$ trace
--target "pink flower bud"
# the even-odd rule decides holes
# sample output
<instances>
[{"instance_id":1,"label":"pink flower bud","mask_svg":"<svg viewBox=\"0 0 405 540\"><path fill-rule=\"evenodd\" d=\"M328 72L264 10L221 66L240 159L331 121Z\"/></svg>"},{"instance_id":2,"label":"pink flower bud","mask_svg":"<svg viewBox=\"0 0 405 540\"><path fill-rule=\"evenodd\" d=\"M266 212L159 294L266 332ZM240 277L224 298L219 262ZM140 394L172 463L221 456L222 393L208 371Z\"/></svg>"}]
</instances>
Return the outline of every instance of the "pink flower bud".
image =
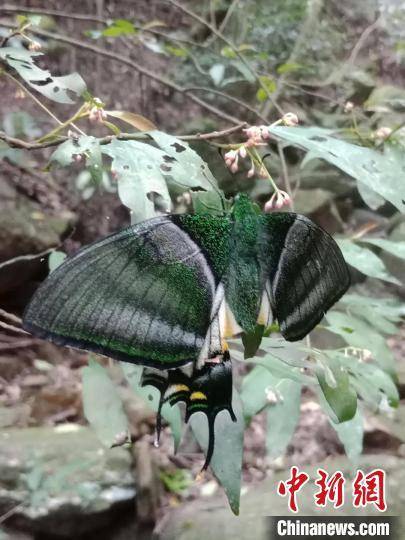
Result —
<instances>
[{"instance_id":1,"label":"pink flower bud","mask_svg":"<svg viewBox=\"0 0 405 540\"><path fill-rule=\"evenodd\" d=\"M273 202L274 196L273 196L265 203L264 208L265 213L270 213L273 209Z\"/></svg>"},{"instance_id":2,"label":"pink flower bud","mask_svg":"<svg viewBox=\"0 0 405 540\"><path fill-rule=\"evenodd\" d=\"M73 158L76 163L80 163L83 159L83 158L82 154L77 154L73 155Z\"/></svg>"},{"instance_id":3,"label":"pink flower bud","mask_svg":"<svg viewBox=\"0 0 405 540\"><path fill-rule=\"evenodd\" d=\"M297 115L293 113L289 112L282 117L282 121L285 126L295 126L299 124L299 120Z\"/></svg>"},{"instance_id":4,"label":"pink flower bud","mask_svg":"<svg viewBox=\"0 0 405 540\"><path fill-rule=\"evenodd\" d=\"M235 163L234 161L230 167L230 169L232 173L236 173L238 170L238 164L235 160Z\"/></svg>"},{"instance_id":5,"label":"pink flower bud","mask_svg":"<svg viewBox=\"0 0 405 540\"><path fill-rule=\"evenodd\" d=\"M248 179L253 177L255 173L255 168L253 163L247 174Z\"/></svg>"},{"instance_id":6,"label":"pink flower bud","mask_svg":"<svg viewBox=\"0 0 405 540\"><path fill-rule=\"evenodd\" d=\"M42 45L38 42L34 41L31 41L28 46L28 49L32 51L38 51L42 49Z\"/></svg>"},{"instance_id":7,"label":"pink flower bud","mask_svg":"<svg viewBox=\"0 0 405 540\"><path fill-rule=\"evenodd\" d=\"M385 127L380 127L374 134L376 139L381 139L383 140L387 138L391 135L392 131L392 129L388 127L384 126Z\"/></svg>"},{"instance_id":8,"label":"pink flower bud","mask_svg":"<svg viewBox=\"0 0 405 540\"><path fill-rule=\"evenodd\" d=\"M241 146L239 149L239 154L241 157L242 158L246 158L247 154L247 151L245 146Z\"/></svg>"}]
</instances>

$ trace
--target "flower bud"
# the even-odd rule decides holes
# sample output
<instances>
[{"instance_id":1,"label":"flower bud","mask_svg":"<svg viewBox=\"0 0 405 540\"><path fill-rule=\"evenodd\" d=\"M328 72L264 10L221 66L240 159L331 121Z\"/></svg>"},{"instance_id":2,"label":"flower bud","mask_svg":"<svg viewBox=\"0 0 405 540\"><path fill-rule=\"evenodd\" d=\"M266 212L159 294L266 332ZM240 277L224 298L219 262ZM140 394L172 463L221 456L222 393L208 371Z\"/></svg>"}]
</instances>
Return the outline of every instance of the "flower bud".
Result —
<instances>
[{"instance_id":1,"label":"flower bud","mask_svg":"<svg viewBox=\"0 0 405 540\"><path fill-rule=\"evenodd\" d=\"M391 135L392 131L392 129L388 127L384 126L385 127L381 127L377 130L376 131L374 135L376 139L380 139L383 140L387 138Z\"/></svg>"},{"instance_id":2,"label":"flower bud","mask_svg":"<svg viewBox=\"0 0 405 540\"><path fill-rule=\"evenodd\" d=\"M38 42L34 41L31 41L28 46L28 49L32 51L38 51L42 49L42 45Z\"/></svg>"},{"instance_id":3,"label":"flower bud","mask_svg":"<svg viewBox=\"0 0 405 540\"><path fill-rule=\"evenodd\" d=\"M242 158L246 158L247 154L247 152L246 147L242 145L239 149L239 154L241 157Z\"/></svg>"},{"instance_id":4,"label":"flower bud","mask_svg":"<svg viewBox=\"0 0 405 540\"><path fill-rule=\"evenodd\" d=\"M285 126L295 126L299 124L299 120L297 115L291 112L287 112L282 118L282 121Z\"/></svg>"},{"instance_id":5,"label":"flower bud","mask_svg":"<svg viewBox=\"0 0 405 540\"><path fill-rule=\"evenodd\" d=\"M238 170L238 165L237 161L234 161L230 167L230 169L232 173L236 173Z\"/></svg>"},{"instance_id":6,"label":"flower bud","mask_svg":"<svg viewBox=\"0 0 405 540\"><path fill-rule=\"evenodd\" d=\"M254 176L255 172L255 167L253 163L252 164L252 165L247 174L248 179L249 178L252 178Z\"/></svg>"},{"instance_id":7,"label":"flower bud","mask_svg":"<svg viewBox=\"0 0 405 540\"><path fill-rule=\"evenodd\" d=\"M351 101L347 101L344 106L344 112L346 113L350 113L354 108L354 103Z\"/></svg>"}]
</instances>

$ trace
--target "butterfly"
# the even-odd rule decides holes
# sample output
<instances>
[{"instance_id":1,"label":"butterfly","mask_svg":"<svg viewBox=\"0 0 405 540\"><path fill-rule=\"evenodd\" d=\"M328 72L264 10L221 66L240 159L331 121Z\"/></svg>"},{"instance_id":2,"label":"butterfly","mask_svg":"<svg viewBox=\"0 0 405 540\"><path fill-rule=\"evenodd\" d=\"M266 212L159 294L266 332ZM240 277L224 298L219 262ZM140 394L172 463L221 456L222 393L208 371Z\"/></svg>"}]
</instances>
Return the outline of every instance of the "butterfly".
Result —
<instances>
[{"instance_id":1,"label":"butterfly","mask_svg":"<svg viewBox=\"0 0 405 540\"><path fill-rule=\"evenodd\" d=\"M208 466L214 447L214 424L216 415L225 408L235 420L232 408L232 374L227 339L242 333L253 332L257 324L266 326L277 320L282 337L290 341L300 340L316 326L330 307L344 294L350 283L348 268L337 245L330 235L306 217L293 213L262 214L246 195L239 195L229 213L221 215L199 214L162 215L129 227L83 248L53 271L36 291L24 314L23 325L27 331L56 343L96 352L115 359L145 365L141 383L154 385L161 394L157 424L160 431L160 410L163 403L186 402L186 420L195 412L205 412L209 425L209 444L204 469Z\"/></svg>"}]
</instances>

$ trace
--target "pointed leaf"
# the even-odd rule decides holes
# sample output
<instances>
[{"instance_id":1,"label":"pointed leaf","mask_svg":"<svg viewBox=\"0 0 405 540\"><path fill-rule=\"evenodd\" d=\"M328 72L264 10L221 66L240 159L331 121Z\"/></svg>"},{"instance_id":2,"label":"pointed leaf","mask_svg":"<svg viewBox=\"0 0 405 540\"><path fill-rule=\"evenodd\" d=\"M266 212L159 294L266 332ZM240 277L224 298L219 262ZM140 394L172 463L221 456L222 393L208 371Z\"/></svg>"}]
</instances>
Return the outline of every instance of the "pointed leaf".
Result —
<instances>
[{"instance_id":1,"label":"pointed leaf","mask_svg":"<svg viewBox=\"0 0 405 540\"><path fill-rule=\"evenodd\" d=\"M275 458L283 454L287 447L293 435L300 416L301 393L302 385L294 381L287 379L283 379L274 388L278 395L277 403L273 403L268 406L266 424L267 424L266 437L266 446L268 455Z\"/></svg>"},{"instance_id":2,"label":"pointed leaf","mask_svg":"<svg viewBox=\"0 0 405 540\"><path fill-rule=\"evenodd\" d=\"M215 446L213 455L210 466L216 477L224 489L228 499L231 508L234 514L238 515L239 511L243 448L244 423L241 399L237 391L234 388L233 393L232 407L238 421L233 422L228 411L222 410L217 416L215 422ZM194 435L205 454L208 444L208 427L206 416L202 413L194 413L190 418L190 422Z\"/></svg>"},{"instance_id":3,"label":"pointed leaf","mask_svg":"<svg viewBox=\"0 0 405 540\"><path fill-rule=\"evenodd\" d=\"M86 89L86 85L84 81L78 73L73 73L65 76L55 77L48 70L44 70L35 65L33 58L43 54L38 52L31 52L24 49L9 47L0 48L0 57L16 70L21 77L33 88L48 98L59 103L70 104L75 103L71 96L76 94L76 98L82 95Z\"/></svg>"},{"instance_id":4,"label":"pointed leaf","mask_svg":"<svg viewBox=\"0 0 405 540\"><path fill-rule=\"evenodd\" d=\"M130 125L141 131L145 131L156 130L156 126L149 120L142 115L133 113L128 111L110 110L106 111L107 116L111 116L120 119Z\"/></svg>"},{"instance_id":5,"label":"pointed leaf","mask_svg":"<svg viewBox=\"0 0 405 540\"><path fill-rule=\"evenodd\" d=\"M119 394L115 385L109 376L108 371L96 361L90 357L88 367L83 368L82 372L83 382L83 407L85 416L104 445L111 447L114 442L117 435L128 430L128 425L127 420Z\"/></svg>"},{"instance_id":6,"label":"pointed leaf","mask_svg":"<svg viewBox=\"0 0 405 540\"><path fill-rule=\"evenodd\" d=\"M355 391L350 385L349 377L347 371L341 367L340 363L336 362L329 362L327 366L319 365L316 369L316 374L322 391L325 398L334 414L332 418L335 423L343 422L352 419L356 413L357 405L357 396ZM333 377L333 386L328 377L326 367L329 369Z\"/></svg>"}]
</instances>

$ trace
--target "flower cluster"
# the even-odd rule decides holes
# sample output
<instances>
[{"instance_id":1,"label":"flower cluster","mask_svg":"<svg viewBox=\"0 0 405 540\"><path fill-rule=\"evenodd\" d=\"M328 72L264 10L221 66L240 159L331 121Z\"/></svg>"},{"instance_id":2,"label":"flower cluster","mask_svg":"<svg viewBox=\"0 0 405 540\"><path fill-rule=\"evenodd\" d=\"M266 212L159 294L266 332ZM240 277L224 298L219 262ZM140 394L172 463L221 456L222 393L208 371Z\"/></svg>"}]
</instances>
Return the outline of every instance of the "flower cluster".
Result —
<instances>
[{"instance_id":1,"label":"flower cluster","mask_svg":"<svg viewBox=\"0 0 405 540\"><path fill-rule=\"evenodd\" d=\"M265 203L264 210L267 214L268 213L274 210L278 210L285 206L291 205L291 198L287 192L280 190L276 190L273 194L269 200Z\"/></svg>"},{"instance_id":2,"label":"flower cluster","mask_svg":"<svg viewBox=\"0 0 405 540\"><path fill-rule=\"evenodd\" d=\"M90 109L88 118L90 122L95 123L103 123L103 121L107 118L107 114L103 108L103 104L99 98L94 98L94 101L95 105Z\"/></svg>"}]
</instances>

